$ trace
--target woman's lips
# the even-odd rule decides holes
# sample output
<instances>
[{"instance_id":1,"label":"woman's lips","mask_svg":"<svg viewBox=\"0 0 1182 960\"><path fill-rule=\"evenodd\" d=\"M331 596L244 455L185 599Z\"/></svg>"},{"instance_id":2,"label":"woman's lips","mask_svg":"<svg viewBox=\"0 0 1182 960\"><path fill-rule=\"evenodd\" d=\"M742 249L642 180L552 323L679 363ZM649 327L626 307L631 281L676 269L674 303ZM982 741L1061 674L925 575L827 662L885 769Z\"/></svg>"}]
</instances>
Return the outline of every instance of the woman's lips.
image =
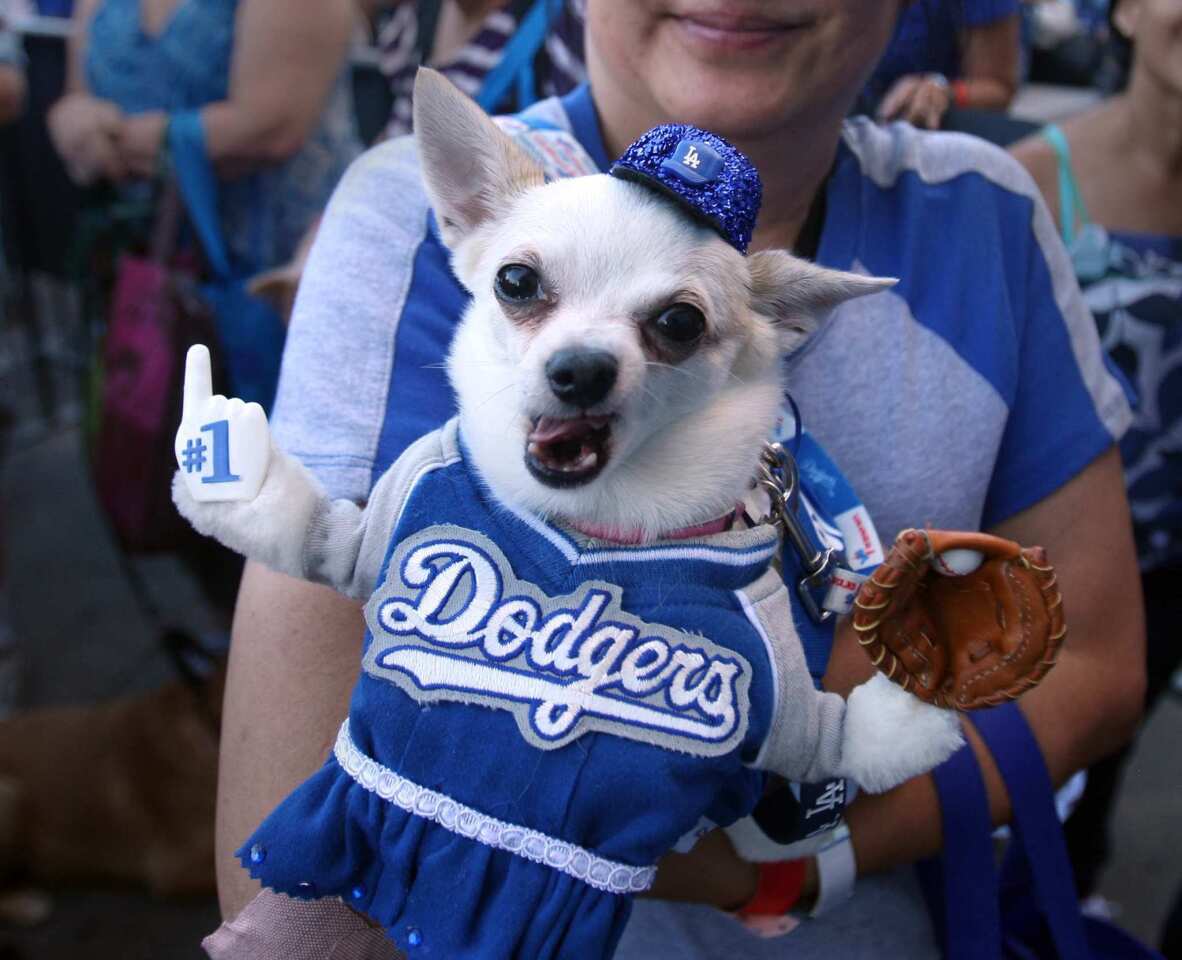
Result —
<instances>
[{"instance_id":1,"label":"woman's lips","mask_svg":"<svg viewBox=\"0 0 1182 960\"><path fill-rule=\"evenodd\" d=\"M675 16L674 21L687 38L693 42L717 50L748 51L777 42L809 24L805 21L789 22L773 20L765 17L704 13Z\"/></svg>"}]
</instances>

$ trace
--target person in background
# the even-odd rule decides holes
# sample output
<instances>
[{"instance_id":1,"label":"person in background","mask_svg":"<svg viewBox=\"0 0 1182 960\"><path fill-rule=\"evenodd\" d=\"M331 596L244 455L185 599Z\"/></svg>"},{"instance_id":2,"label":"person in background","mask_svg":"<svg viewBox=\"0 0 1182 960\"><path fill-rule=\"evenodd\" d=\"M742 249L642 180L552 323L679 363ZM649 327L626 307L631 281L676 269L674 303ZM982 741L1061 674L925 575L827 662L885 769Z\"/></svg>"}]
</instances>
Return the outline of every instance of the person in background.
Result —
<instances>
[{"instance_id":1,"label":"person in background","mask_svg":"<svg viewBox=\"0 0 1182 960\"><path fill-rule=\"evenodd\" d=\"M1127 90L1095 108L1018 144L1013 151L1034 177L1059 226L1109 357L1120 367L1139 399L1133 425L1120 444L1142 577L1148 638L1147 710L1153 708L1182 659L1179 625L1182 621L1182 6L1175 0L1115 0L1110 13L1112 34L1133 50ZM1127 750L1092 768L1083 798L1068 823L1067 831L1081 897L1091 896L1110 847L1109 822ZM1176 909L1173 929L1162 951L1182 958L1182 909Z\"/></svg>"},{"instance_id":2,"label":"person in background","mask_svg":"<svg viewBox=\"0 0 1182 960\"><path fill-rule=\"evenodd\" d=\"M360 0L359 6L369 22L377 25L380 70L387 80L391 96L389 118L379 140L411 133L414 77L420 64L430 63L470 96L477 97L490 74L501 64L508 43L532 10L541 6L549 16L544 39L491 112L510 113L526 108L537 98L565 94L584 81L582 0L394 0ZM270 302L287 318L319 223L318 218L310 227L291 260L254 278L250 289Z\"/></svg>"},{"instance_id":3,"label":"person in background","mask_svg":"<svg viewBox=\"0 0 1182 960\"><path fill-rule=\"evenodd\" d=\"M47 118L53 140L72 178L79 183L145 181L159 173L169 112L200 108L207 153L222 180L220 203L223 232L231 252L256 271L271 267L289 258L359 147L353 130L346 58L356 15L352 0L78 0L66 90Z\"/></svg>"},{"instance_id":4,"label":"person in background","mask_svg":"<svg viewBox=\"0 0 1182 960\"><path fill-rule=\"evenodd\" d=\"M1109 0L1022 0L1024 59L1026 63L1026 80L1035 83L1095 88L1109 95L1120 89L1125 76L1112 53L1112 43L1108 20Z\"/></svg>"},{"instance_id":5,"label":"person in background","mask_svg":"<svg viewBox=\"0 0 1182 960\"><path fill-rule=\"evenodd\" d=\"M379 67L388 80L392 96L391 114L384 136L393 137L411 132L414 76L419 65L428 64L439 70L468 95L476 98L487 76L499 65L509 40L535 7L549 8L549 22L544 42L529 63L530 76L523 87L513 83L498 103L489 106L490 112L508 113L523 109L538 98L565 94L584 81L582 0L448 0L405 0L395 3L378 29Z\"/></svg>"},{"instance_id":6,"label":"person in background","mask_svg":"<svg viewBox=\"0 0 1182 960\"><path fill-rule=\"evenodd\" d=\"M950 107L1003 111L1015 96L1020 76L1020 20L1017 0L915 0L903 10L890 43L865 88L866 109L882 122L902 120L927 129L939 129Z\"/></svg>"},{"instance_id":7,"label":"person in background","mask_svg":"<svg viewBox=\"0 0 1182 960\"><path fill-rule=\"evenodd\" d=\"M1123 744L1137 721L1143 696L1143 637L1134 552L1116 442L1130 419L1124 392L1104 366L1094 327L1036 188L1008 155L982 142L845 118L891 35L901 5L868 0L724 4L715 0L587 0L588 85L526 112L547 129L567 132L601 171L639 134L663 122L694 122L732 140L759 168L765 191L753 249L788 248L825 265L900 277L899 286L835 313L812 342L791 357L789 374L805 425L841 466L888 542L906 525L983 528L1021 542L1042 544L1054 560L1072 625L1057 666L1021 703L1056 782ZM274 420L275 439L308 463L333 496L365 501L371 485L407 444L450 417L455 403L440 364L466 300L431 221L412 143L404 138L376 147L348 173L323 219L293 315ZM230 658L219 773L218 866L222 913L244 937L255 923L283 924L284 900L262 894L232 853L293 786L321 765L348 706L364 624L360 608L331 591L248 563L240 592ZM920 777L882 796L860 795L848 810L849 838L839 841L856 865L857 885L829 912L779 939L761 940L719 909L742 906L757 888L759 868L738 858L722 833L708 834L688 856L668 858L659 875L661 900L638 901L617 954L619 958L932 957L940 955L911 865L940 849L940 815L931 777ZM874 670L850 631L840 633L825 684L842 693ZM1008 795L982 744L976 742L995 822L1008 818ZM805 897L816 894L817 862L807 864ZM349 390L335 390L342 369L350 371Z\"/></svg>"}]
</instances>

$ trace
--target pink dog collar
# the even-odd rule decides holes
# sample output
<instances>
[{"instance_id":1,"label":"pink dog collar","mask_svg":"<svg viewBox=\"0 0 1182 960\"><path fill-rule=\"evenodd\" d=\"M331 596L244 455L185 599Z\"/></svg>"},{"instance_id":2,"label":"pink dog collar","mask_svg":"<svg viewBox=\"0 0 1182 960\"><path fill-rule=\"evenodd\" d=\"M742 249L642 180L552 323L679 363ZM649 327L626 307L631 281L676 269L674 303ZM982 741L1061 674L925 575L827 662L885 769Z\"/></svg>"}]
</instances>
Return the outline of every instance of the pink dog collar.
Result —
<instances>
[{"instance_id":1,"label":"pink dog collar","mask_svg":"<svg viewBox=\"0 0 1182 960\"><path fill-rule=\"evenodd\" d=\"M731 530L741 505L729 513L703 523L664 533L656 539L665 540L679 540L699 538ZM637 545L646 541L639 530L622 531L611 527L588 524L584 525L571 523L572 528L589 537L600 540L629 545Z\"/></svg>"}]
</instances>

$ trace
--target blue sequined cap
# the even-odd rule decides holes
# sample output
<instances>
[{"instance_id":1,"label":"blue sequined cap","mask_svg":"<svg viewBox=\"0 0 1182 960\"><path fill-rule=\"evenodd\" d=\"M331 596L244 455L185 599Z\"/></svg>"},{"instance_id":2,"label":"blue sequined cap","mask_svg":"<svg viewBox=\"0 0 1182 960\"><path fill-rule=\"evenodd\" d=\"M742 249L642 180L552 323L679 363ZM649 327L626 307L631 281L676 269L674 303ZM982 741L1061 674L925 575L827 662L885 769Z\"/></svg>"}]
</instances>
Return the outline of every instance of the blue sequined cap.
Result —
<instances>
[{"instance_id":1,"label":"blue sequined cap","mask_svg":"<svg viewBox=\"0 0 1182 960\"><path fill-rule=\"evenodd\" d=\"M688 124L669 124L653 128L632 143L610 169L612 176L637 182L654 189L672 200L698 220L713 228L736 249L746 254L762 199L762 184L757 170L742 153L721 137Z\"/></svg>"}]
</instances>

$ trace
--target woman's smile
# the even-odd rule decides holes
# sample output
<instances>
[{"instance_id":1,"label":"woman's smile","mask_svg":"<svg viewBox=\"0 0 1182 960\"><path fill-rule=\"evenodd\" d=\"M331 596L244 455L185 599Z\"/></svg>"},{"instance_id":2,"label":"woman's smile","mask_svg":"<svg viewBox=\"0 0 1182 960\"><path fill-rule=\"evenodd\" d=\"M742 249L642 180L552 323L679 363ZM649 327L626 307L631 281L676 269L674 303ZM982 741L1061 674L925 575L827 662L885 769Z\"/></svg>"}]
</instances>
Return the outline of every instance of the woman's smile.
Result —
<instances>
[{"instance_id":1,"label":"woman's smile","mask_svg":"<svg viewBox=\"0 0 1182 960\"><path fill-rule=\"evenodd\" d=\"M727 10L707 10L670 14L670 20L682 40L697 51L708 54L749 53L775 48L804 31L815 23L815 17L805 14L799 14L770 17L762 13L744 13Z\"/></svg>"}]
</instances>

